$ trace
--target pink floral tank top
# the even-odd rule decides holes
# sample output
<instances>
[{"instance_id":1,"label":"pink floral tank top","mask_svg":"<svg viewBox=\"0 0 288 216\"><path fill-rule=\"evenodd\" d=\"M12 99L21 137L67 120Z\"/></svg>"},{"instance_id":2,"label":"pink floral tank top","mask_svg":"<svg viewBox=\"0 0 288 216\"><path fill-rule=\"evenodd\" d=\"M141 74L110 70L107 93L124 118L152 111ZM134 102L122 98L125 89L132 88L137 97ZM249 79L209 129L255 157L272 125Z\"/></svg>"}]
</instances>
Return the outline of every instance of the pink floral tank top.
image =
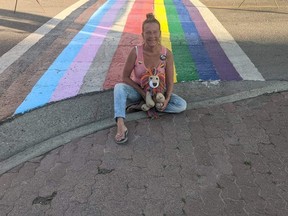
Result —
<instances>
[{"instance_id":1,"label":"pink floral tank top","mask_svg":"<svg viewBox=\"0 0 288 216\"><path fill-rule=\"evenodd\" d=\"M147 69L144 63L143 50L143 45L139 45L141 46L135 46L137 58L136 59L134 69L134 73L132 79L137 83L140 85L140 81L142 76L144 75L147 70ZM159 59L159 63L157 67L155 68L157 69L159 73L164 73L165 75L166 63L166 57L167 51L165 47L163 46L162 45L161 55L160 53Z\"/></svg>"}]
</instances>

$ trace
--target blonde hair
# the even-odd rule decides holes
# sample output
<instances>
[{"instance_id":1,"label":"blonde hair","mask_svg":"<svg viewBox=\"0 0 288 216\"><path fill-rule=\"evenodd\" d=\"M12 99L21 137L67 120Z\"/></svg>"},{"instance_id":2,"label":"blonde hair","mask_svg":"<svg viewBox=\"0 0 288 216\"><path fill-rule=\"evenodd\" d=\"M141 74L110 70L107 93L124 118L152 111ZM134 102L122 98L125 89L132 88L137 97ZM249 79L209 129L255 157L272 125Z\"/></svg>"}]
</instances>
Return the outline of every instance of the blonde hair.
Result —
<instances>
[{"instance_id":1,"label":"blonde hair","mask_svg":"<svg viewBox=\"0 0 288 216\"><path fill-rule=\"evenodd\" d=\"M155 17L153 13L147 13L146 16L146 20L144 20L144 22L142 24L142 32L144 32L144 25L148 23L154 23L158 24L159 28L160 31L160 23Z\"/></svg>"}]
</instances>

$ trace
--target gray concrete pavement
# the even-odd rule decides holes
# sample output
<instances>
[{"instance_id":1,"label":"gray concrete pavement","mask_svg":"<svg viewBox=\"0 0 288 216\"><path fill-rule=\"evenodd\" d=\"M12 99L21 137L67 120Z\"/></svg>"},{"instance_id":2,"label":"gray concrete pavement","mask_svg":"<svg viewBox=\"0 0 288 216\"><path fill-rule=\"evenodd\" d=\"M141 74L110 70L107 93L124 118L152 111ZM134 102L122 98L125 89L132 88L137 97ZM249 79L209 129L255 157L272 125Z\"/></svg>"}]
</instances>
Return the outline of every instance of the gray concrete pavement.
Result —
<instances>
[{"instance_id":1,"label":"gray concrete pavement","mask_svg":"<svg viewBox=\"0 0 288 216\"><path fill-rule=\"evenodd\" d=\"M151 216L166 215L216 216L247 215L259 216L266 215L287 216L287 198L287 158L288 92L287 92L268 94L235 102L188 110L181 114L164 115L155 120L143 119L128 122L129 138L127 145L116 145L113 140L116 127L111 127L74 140L48 153L29 160L0 176L0 215L19 215L23 216L40 215L85 215L126 216L147 215Z\"/></svg>"}]
</instances>

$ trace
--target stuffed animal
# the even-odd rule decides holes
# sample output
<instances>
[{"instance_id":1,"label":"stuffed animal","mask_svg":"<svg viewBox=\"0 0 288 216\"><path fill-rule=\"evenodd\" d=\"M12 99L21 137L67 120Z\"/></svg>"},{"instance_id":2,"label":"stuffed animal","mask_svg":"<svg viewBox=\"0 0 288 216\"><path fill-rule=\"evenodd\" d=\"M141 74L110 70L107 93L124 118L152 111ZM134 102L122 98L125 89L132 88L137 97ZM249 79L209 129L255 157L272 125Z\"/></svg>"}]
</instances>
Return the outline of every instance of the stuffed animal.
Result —
<instances>
[{"instance_id":1,"label":"stuffed animal","mask_svg":"<svg viewBox=\"0 0 288 216\"><path fill-rule=\"evenodd\" d=\"M146 102L141 107L142 111L147 111L154 107L159 108L161 108L165 99L165 98L164 94L166 89L165 86L165 74L161 73L158 73L158 71L155 67L153 70L150 69L146 71L146 72L141 78L141 87L145 90L146 94L146 99L145 97Z\"/></svg>"}]
</instances>

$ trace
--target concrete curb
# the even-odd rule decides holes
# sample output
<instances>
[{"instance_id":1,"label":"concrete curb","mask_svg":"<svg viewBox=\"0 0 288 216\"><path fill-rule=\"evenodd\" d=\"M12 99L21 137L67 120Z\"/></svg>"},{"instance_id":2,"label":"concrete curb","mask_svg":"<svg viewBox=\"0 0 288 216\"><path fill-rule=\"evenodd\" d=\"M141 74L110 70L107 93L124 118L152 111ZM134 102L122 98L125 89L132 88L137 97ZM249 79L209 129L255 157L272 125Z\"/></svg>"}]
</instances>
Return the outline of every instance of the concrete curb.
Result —
<instances>
[{"instance_id":1,"label":"concrete curb","mask_svg":"<svg viewBox=\"0 0 288 216\"><path fill-rule=\"evenodd\" d=\"M73 127L69 130L65 132L61 133L39 142L30 144L23 150L14 153L0 162L0 175L22 163L32 159L48 152L77 138L89 135L98 131L109 128L115 126L115 122L113 118L111 118L111 109L109 113L101 116L105 117L96 121L86 123L77 127ZM268 85L257 88L230 94L230 95L216 97L211 99L205 99L201 101L188 101L187 109L194 109L218 105L226 103L229 103L251 98L259 96L264 94L268 94L276 92L288 91L288 82L284 81L277 82L273 82ZM132 113L127 115L126 121L133 121L148 117L144 112L138 112L136 113ZM103 96L107 98L105 92L101 98L100 96L100 101L103 102ZM108 92L109 96L112 92Z\"/></svg>"},{"instance_id":2,"label":"concrete curb","mask_svg":"<svg viewBox=\"0 0 288 216\"><path fill-rule=\"evenodd\" d=\"M288 89L288 82L284 81L286 82L281 82L273 85L271 86L267 86L262 88L245 91L226 96L221 97L213 99L202 101L191 103L188 104L187 109L193 109L205 107L209 106L213 106L222 104L235 102L238 101L255 97L265 94L269 94L277 92L287 91Z\"/></svg>"}]
</instances>

